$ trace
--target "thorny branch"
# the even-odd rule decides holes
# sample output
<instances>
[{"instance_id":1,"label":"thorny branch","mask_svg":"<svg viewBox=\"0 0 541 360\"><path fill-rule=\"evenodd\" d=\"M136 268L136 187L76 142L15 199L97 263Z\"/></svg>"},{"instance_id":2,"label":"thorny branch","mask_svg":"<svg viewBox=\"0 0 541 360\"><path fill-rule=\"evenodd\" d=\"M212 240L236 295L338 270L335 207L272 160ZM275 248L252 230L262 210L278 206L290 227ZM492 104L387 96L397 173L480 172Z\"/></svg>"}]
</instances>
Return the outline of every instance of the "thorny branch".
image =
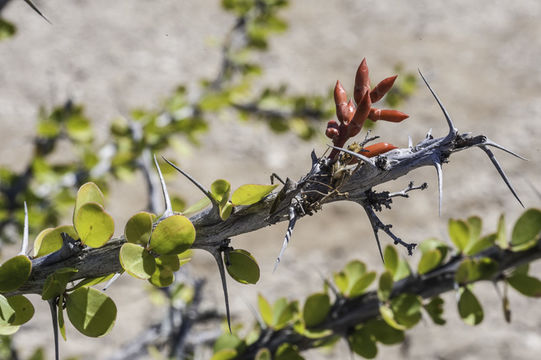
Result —
<instances>
[{"instance_id":1,"label":"thorny branch","mask_svg":"<svg viewBox=\"0 0 541 360\"><path fill-rule=\"evenodd\" d=\"M279 330L264 330L257 341L250 345L236 360L252 359L260 348L267 348L273 353L285 342L297 346L299 351L319 346L337 334L345 334L350 329L359 324L379 316L380 301L375 290L351 299L337 298L326 320L314 330L332 330L332 335L316 339L306 337L294 331L290 326ZM416 294L426 299L456 289L455 274L464 257L457 256L452 258L446 263L424 275L413 275L397 282L393 287L391 298L395 297L401 294ZM498 270L489 281L495 281L501 278L504 272L519 265L541 258L541 241L536 246L525 251L519 252L513 252L494 246L478 254L475 258L490 258L499 264Z\"/></svg>"}]
</instances>

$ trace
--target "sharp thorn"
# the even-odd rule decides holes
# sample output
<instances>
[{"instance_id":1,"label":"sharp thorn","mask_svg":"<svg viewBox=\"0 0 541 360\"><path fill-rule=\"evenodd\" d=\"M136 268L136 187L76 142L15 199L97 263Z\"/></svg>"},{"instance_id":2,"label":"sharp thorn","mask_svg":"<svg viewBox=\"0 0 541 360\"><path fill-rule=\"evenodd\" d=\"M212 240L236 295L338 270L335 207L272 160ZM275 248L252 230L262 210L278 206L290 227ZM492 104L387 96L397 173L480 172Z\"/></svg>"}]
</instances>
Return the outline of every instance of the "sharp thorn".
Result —
<instances>
[{"instance_id":1,"label":"sharp thorn","mask_svg":"<svg viewBox=\"0 0 541 360\"><path fill-rule=\"evenodd\" d=\"M442 167L441 162L438 156L434 155L433 158L433 162L437 172L438 182L438 191L439 207L438 206L439 213L440 218L441 216L442 199L443 189L443 180Z\"/></svg>"},{"instance_id":2,"label":"sharp thorn","mask_svg":"<svg viewBox=\"0 0 541 360\"><path fill-rule=\"evenodd\" d=\"M529 160L525 158L506 148L496 143L495 143L489 139L486 139L483 145L487 146L491 146L501 150L520 159L527 161Z\"/></svg>"},{"instance_id":3,"label":"sharp thorn","mask_svg":"<svg viewBox=\"0 0 541 360\"><path fill-rule=\"evenodd\" d=\"M446 119L447 123L449 127L449 132L448 136L452 136L456 133L457 129L455 128L450 116L438 97L425 78L420 69L418 69L418 71L422 79L435 99L443 113Z\"/></svg>"},{"instance_id":4,"label":"sharp thorn","mask_svg":"<svg viewBox=\"0 0 541 360\"><path fill-rule=\"evenodd\" d=\"M154 157L154 161L159 177L161 185L165 203L165 210L161 218L165 218L169 216L173 215L173 212L171 203L164 178L157 160L155 154Z\"/></svg>"},{"instance_id":5,"label":"sharp thorn","mask_svg":"<svg viewBox=\"0 0 541 360\"><path fill-rule=\"evenodd\" d=\"M316 156L315 150L312 150L311 154L312 166L316 164L318 161L317 154Z\"/></svg>"},{"instance_id":6,"label":"sharp thorn","mask_svg":"<svg viewBox=\"0 0 541 360\"><path fill-rule=\"evenodd\" d=\"M502 168L494 155L491 150L490 150L485 146L478 146L483 150L484 150L487 155L508 187L516 199L520 204L524 209L524 206L511 184L503 169Z\"/></svg>"},{"instance_id":7,"label":"sharp thorn","mask_svg":"<svg viewBox=\"0 0 541 360\"><path fill-rule=\"evenodd\" d=\"M35 4L33 4L31 0L24 0L31 8L47 22L51 25L53 25L52 24L37 7Z\"/></svg>"},{"instance_id":8,"label":"sharp thorn","mask_svg":"<svg viewBox=\"0 0 541 360\"><path fill-rule=\"evenodd\" d=\"M119 273L114 274L112 278L106 283L102 290L103 291L109 290L107 289L121 276L123 272L119 272Z\"/></svg>"},{"instance_id":9,"label":"sharp thorn","mask_svg":"<svg viewBox=\"0 0 541 360\"><path fill-rule=\"evenodd\" d=\"M369 219L375 238L380 256L383 264L385 264L383 253L380 241L378 235L378 230L377 217L373 212L369 205L363 206L363 207Z\"/></svg>"},{"instance_id":10,"label":"sharp thorn","mask_svg":"<svg viewBox=\"0 0 541 360\"><path fill-rule=\"evenodd\" d=\"M289 211L289 221L288 226L281 249L277 258L273 269L273 273L275 272L288 245L290 241L292 234L296 221L296 217L295 210L293 206L290 206Z\"/></svg>"},{"instance_id":11,"label":"sharp thorn","mask_svg":"<svg viewBox=\"0 0 541 360\"><path fill-rule=\"evenodd\" d=\"M408 136L408 148L411 149L413 148L413 144L411 136Z\"/></svg>"},{"instance_id":12,"label":"sharp thorn","mask_svg":"<svg viewBox=\"0 0 541 360\"><path fill-rule=\"evenodd\" d=\"M427 133L425 138L428 139L432 137L432 128L430 128Z\"/></svg>"},{"instance_id":13,"label":"sharp thorn","mask_svg":"<svg viewBox=\"0 0 541 360\"><path fill-rule=\"evenodd\" d=\"M210 192L206 189L201 184L188 174L164 157L162 156L163 159L170 165L183 175L199 189L203 192L206 197L210 200L214 207L217 207L218 205L216 201L212 196Z\"/></svg>"},{"instance_id":14,"label":"sharp thorn","mask_svg":"<svg viewBox=\"0 0 541 360\"><path fill-rule=\"evenodd\" d=\"M342 148L331 145L328 145L328 146L333 148L347 153L361 160L362 160L370 166L374 168L378 168L377 167L373 161L373 160L365 156L355 152L351 151L347 149Z\"/></svg>"},{"instance_id":15,"label":"sharp thorn","mask_svg":"<svg viewBox=\"0 0 541 360\"><path fill-rule=\"evenodd\" d=\"M28 213L27 204L25 200L24 202L24 211L25 215L24 220L24 224L23 237L21 250L20 255L26 255L27 247L28 247L29 229L29 224Z\"/></svg>"},{"instance_id":16,"label":"sharp thorn","mask_svg":"<svg viewBox=\"0 0 541 360\"><path fill-rule=\"evenodd\" d=\"M212 250L211 253L214 257L217 263L222 284L222 286L224 294L226 311L226 315L228 326L230 333L232 333L231 327L230 312L228 295L227 284L225 275L225 271L222 257L220 252L216 250Z\"/></svg>"},{"instance_id":17,"label":"sharp thorn","mask_svg":"<svg viewBox=\"0 0 541 360\"><path fill-rule=\"evenodd\" d=\"M56 302L58 298L59 297L52 297L54 298L48 300L49 305L52 319L53 329L54 342L55 356L55 360L59 360L59 349L58 328L58 321L57 306Z\"/></svg>"}]
</instances>

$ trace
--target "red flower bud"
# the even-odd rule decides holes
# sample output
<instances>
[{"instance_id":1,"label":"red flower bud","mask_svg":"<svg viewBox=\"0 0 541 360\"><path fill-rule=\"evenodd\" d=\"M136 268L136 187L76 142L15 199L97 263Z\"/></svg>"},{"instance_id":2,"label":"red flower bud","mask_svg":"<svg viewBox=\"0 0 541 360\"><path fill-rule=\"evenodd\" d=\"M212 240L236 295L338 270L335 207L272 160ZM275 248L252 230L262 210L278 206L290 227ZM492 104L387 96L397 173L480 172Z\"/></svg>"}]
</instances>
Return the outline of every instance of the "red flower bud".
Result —
<instances>
[{"instance_id":1,"label":"red flower bud","mask_svg":"<svg viewBox=\"0 0 541 360\"><path fill-rule=\"evenodd\" d=\"M379 83L377 84L375 88L371 90L370 95L372 103L374 103L380 100L392 87L398 75L394 75L396 76L389 77L383 80Z\"/></svg>"},{"instance_id":2,"label":"red flower bud","mask_svg":"<svg viewBox=\"0 0 541 360\"><path fill-rule=\"evenodd\" d=\"M361 154L367 157L372 157L385 153L389 151L398 148L393 145L388 143L382 142L365 147L364 150L366 151L361 152Z\"/></svg>"},{"instance_id":3,"label":"red flower bud","mask_svg":"<svg viewBox=\"0 0 541 360\"><path fill-rule=\"evenodd\" d=\"M368 118L373 121L382 120L392 122L400 122L410 117L406 114L396 110L387 110L383 109L371 108L369 113Z\"/></svg>"}]
</instances>

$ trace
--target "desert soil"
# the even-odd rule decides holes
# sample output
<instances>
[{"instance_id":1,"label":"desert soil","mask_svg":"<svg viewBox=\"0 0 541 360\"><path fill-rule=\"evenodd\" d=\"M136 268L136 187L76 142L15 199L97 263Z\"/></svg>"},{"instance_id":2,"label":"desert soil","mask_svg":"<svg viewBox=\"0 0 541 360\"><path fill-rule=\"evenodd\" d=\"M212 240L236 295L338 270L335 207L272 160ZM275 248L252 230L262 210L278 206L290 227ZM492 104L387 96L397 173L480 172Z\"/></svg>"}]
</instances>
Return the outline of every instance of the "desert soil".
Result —
<instances>
[{"instance_id":1,"label":"desert soil","mask_svg":"<svg viewBox=\"0 0 541 360\"><path fill-rule=\"evenodd\" d=\"M421 68L441 97L460 131L482 134L530 159L526 162L498 152L499 159L527 208L540 205L541 169L538 159L541 155L541 2L536 0L508 1L498 0L400 1L296 0L284 12L291 30L272 39L269 51L260 58L266 72L261 84L287 83L294 92L323 94L338 78L350 90L355 69L363 57L367 58L374 81L390 75L398 62L409 72ZM110 121L136 107L157 108L179 83L196 85L199 78L214 76L221 57L217 44L234 20L214 2L118 0L70 1L64 2L35 1L54 25L47 24L20 1L12 1L2 15L19 26L17 36L0 44L2 67L0 74L0 165L21 169L28 159L39 106L53 107L70 97L84 105L103 141ZM351 204L338 203L298 223L292 242L276 274L271 271L285 231L285 223L237 238L232 244L250 250L260 262L263 279L255 286L240 286L230 282L234 320L254 321L247 308L255 305L258 291L272 300L282 296L302 298L321 288L321 276L328 277L351 259L360 259L376 270L382 269L370 227L362 210ZM504 322L499 299L491 284L480 284L475 287L485 309L485 319L478 327L470 327L459 320L454 293L445 295L447 326L439 327L427 319L408 333L408 345L380 348L379 359L535 359L541 351L541 303L511 293L512 324ZM381 215L404 240L418 242L432 235L446 239L446 219L481 215L485 221L485 233L494 230L499 213L506 213L508 226L523 212L482 152L473 150L455 155L444 167L444 195L442 217L437 214L437 181L434 169L426 168L387 185L389 190L401 190L411 180L430 183L428 190L396 201L392 210ZM325 148L324 137L305 143L291 135L275 136L261 123L240 124L236 119L213 118L210 132L202 137L202 146L179 158L181 166L206 185L218 177L230 180L234 187L246 183L266 183L271 172L296 179L309 168L311 150L321 153ZM160 310L149 303L144 286L126 276L109 291L119 306L118 322L110 335L99 339L88 339L68 327L68 343L62 343L62 357L79 355L83 359L105 359L160 315ZM425 88L421 87L401 109L412 117L401 124L381 123L375 133L395 145L406 146L408 134L418 142L431 127L436 136L444 134L447 128L438 107ZM146 205L139 177L131 183L115 185L108 206L118 224L124 224L128 216ZM52 358L52 338L46 306L40 305L35 318L15 336L24 355L41 345ZM197 252L190 272L208 278L203 307L223 309L223 299L215 265L207 254ZM170 179L170 189L193 201L199 196L183 178ZM347 347L342 341L331 354L314 351L306 352L306 359L349 358ZM539 265L532 269L540 275ZM416 255L409 260L416 265Z\"/></svg>"}]
</instances>

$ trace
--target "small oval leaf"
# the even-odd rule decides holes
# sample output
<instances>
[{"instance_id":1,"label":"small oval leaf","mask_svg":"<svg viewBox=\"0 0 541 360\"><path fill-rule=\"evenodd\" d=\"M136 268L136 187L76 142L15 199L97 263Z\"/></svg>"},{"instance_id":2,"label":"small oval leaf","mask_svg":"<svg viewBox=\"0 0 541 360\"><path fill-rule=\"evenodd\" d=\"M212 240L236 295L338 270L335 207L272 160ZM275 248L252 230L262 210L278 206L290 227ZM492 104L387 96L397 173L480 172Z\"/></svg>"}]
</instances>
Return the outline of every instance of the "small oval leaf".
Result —
<instances>
[{"instance_id":1,"label":"small oval leaf","mask_svg":"<svg viewBox=\"0 0 541 360\"><path fill-rule=\"evenodd\" d=\"M529 276L526 274L522 274L518 273L513 275L507 279L509 285L522 294L526 296L533 297L541 297L541 281L534 277Z\"/></svg>"},{"instance_id":2,"label":"small oval leaf","mask_svg":"<svg viewBox=\"0 0 541 360\"><path fill-rule=\"evenodd\" d=\"M114 230L114 222L111 216L103 210L103 208L100 204L93 202L88 202L80 207L76 215L74 225L77 232L82 243L93 248L98 248L104 245L113 236Z\"/></svg>"},{"instance_id":3,"label":"small oval leaf","mask_svg":"<svg viewBox=\"0 0 541 360\"><path fill-rule=\"evenodd\" d=\"M225 256L226 258L226 268L230 276L237 281L244 284L255 284L259 280L260 274L260 270L256 260L248 251L241 249L230 250Z\"/></svg>"},{"instance_id":4,"label":"small oval leaf","mask_svg":"<svg viewBox=\"0 0 541 360\"><path fill-rule=\"evenodd\" d=\"M220 207L222 207L228 202L231 188L230 184L227 180L219 179L212 183L210 189L211 193L215 200L219 203Z\"/></svg>"},{"instance_id":5,"label":"small oval leaf","mask_svg":"<svg viewBox=\"0 0 541 360\"><path fill-rule=\"evenodd\" d=\"M108 333L112 328L116 319L117 309L112 299L103 293L91 287L83 287L74 291L67 296L66 305L67 314L69 319L75 328L83 334L92 337L99 337Z\"/></svg>"},{"instance_id":6,"label":"small oval leaf","mask_svg":"<svg viewBox=\"0 0 541 360\"><path fill-rule=\"evenodd\" d=\"M149 252L139 245L131 243L124 243L121 248L119 254L120 263L125 271L129 274L137 278L146 280L152 276L156 268L156 263L154 257Z\"/></svg>"},{"instance_id":7,"label":"small oval leaf","mask_svg":"<svg viewBox=\"0 0 541 360\"><path fill-rule=\"evenodd\" d=\"M10 324L16 326L21 325L29 321L33 317L34 313L34 308L32 304L25 296L21 295L17 295L7 298L8 303L12 307L15 312L15 318Z\"/></svg>"},{"instance_id":8,"label":"small oval leaf","mask_svg":"<svg viewBox=\"0 0 541 360\"><path fill-rule=\"evenodd\" d=\"M127 241L130 243L138 244L144 246L146 246L150 238L152 230L154 217L156 217L152 214L147 212L139 212L131 217L126 224L124 233Z\"/></svg>"},{"instance_id":9,"label":"small oval leaf","mask_svg":"<svg viewBox=\"0 0 541 360\"><path fill-rule=\"evenodd\" d=\"M459 290L460 297L458 303L458 307L459 313L464 322L469 325L476 325L480 323L483 319L483 310L479 302L475 296L467 287L464 287Z\"/></svg>"},{"instance_id":10,"label":"small oval leaf","mask_svg":"<svg viewBox=\"0 0 541 360\"><path fill-rule=\"evenodd\" d=\"M395 248L395 246L391 245L387 245L384 251L384 265L386 269L387 270L394 276L398 266L399 258L398 254Z\"/></svg>"},{"instance_id":11,"label":"small oval leaf","mask_svg":"<svg viewBox=\"0 0 541 360\"><path fill-rule=\"evenodd\" d=\"M233 194L231 200L234 206L243 205L251 205L256 203L260 201L274 190L278 185L267 185L247 184L239 187Z\"/></svg>"},{"instance_id":12,"label":"small oval leaf","mask_svg":"<svg viewBox=\"0 0 541 360\"><path fill-rule=\"evenodd\" d=\"M189 219L181 215L172 215L160 222L153 231L150 242L150 249L160 255L178 254L190 248L195 239L195 229Z\"/></svg>"},{"instance_id":13,"label":"small oval leaf","mask_svg":"<svg viewBox=\"0 0 541 360\"><path fill-rule=\"evenodd\" d=\"M442 255L439 249L433 249L428 251L424 252L418 264L418 274L422 275L432 270L437 267L440 263L442 259Z\"/></svg>"},{"instance_id":14,"label":"small oval leaf","mask_svg":"<svg viewBox=\"0 0 541 360\"><path fill-rule=\"evenodd\" d=\"M377 292L378 297L381 301L385 301L389 299L392 290L393 282L393 277L391 273L387 271L382 274L381 275L379 281L379 286Z\"/></svg>"},{"instance_id":15,"label":"small oval leaf","mask_svg":"<svg viewBox=\"0 0 541 360\"><path fill-rule=\"evenodd\" d=\"M87 203L91 202L100 204L103 208L104 204L104 195L96 184L92 182L87 182L80 187L77 193L75 202L75 206L73 216L74 223L78 212L81 207Z\"/></svg>"},{"instance_id":16,"label":"small oval leaf","mask_svg":"<svg viewBox=\"0 0 541 360\"><path fill-rule=\"evenodd\" d=\"M469 241L470 237L470 231L467 223L461 220L449 219L448 228L449 233L451 240L455 245L461 252L465 249Z\"/></svg>"},{"instance_id":17,"label":"small oval leaf","mask_svg":"<svg viewBox=\"0 0 541 360\"><path fill-rule=\"evenodd\" d=\"M9 259L0 266L0 292L6 292L15 290L25 283L30 275L31 271L32 265L31 261L24 255L19 255Z\"/></svg>"},{"instance_id":18,"label":"small oval leaf","mask_svg":"<svg viewBox=\"0 0 541 360\"><path fill-rule=\"evenodd\" d=\"M55 228L50 228L46 229L39 233L34 242L34 257L40 257L54 252L59 250L62 246L63 242L61 235L62 231L67 234L74 239L78 239L79 237L73 226L69 225L63 225Z\"/></svg>"},{"instance_id":19,"label":"small oval leaf","mask_svg":"<svg viewBox=\"0 0 541 360\"><path fill-rule=\"evenodd\" d=\"M317 325L324 321L330 309L330 299L328 295L324 293L317 293L308 297L304 305L303 312L303 317L306 327L312 327Z\"/></svg>"},{"instance_id":20,"label":"small oval leaf","mask_svg":"<svg viewBox=\"0 0 541 360\"><path fill-rule=\"evenodd\" d=\"M541 211L537 209L528 209L518 219L513 228L510 245L511 245L513 251L520 251L525 250L535 245L539 240L541 233Z\"/></svg>"}]
</instances>

